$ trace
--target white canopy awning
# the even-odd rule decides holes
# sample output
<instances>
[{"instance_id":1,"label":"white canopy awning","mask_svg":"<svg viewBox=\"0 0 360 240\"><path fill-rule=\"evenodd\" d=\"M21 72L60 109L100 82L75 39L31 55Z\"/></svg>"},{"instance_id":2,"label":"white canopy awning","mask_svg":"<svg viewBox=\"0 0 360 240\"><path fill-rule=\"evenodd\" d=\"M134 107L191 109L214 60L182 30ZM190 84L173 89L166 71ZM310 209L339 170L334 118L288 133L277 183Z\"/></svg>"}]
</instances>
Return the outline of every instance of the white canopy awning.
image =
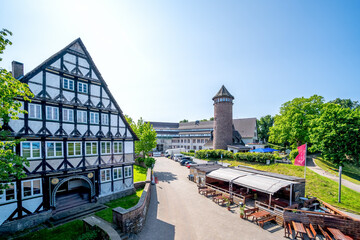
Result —
<instances>
[{"instance_id":1,"label":"white canopy awning","mask_svg":"<svg viewBox=\"0 0 360 240\"><path fill-rule=\"evenodd\" d=\"M279 178L262 175L262 174L243 171L229 168L220 168L222 169L215 170L207 174L207 177L218 179L222 181L231 182L235 184L269 194L273 194L282 188L288 186L292 184L297 184L298 182L286 180Z\"/></svg>"},{"instance_id":2,"label":"white canopy awning","mask_svg":"<svg viewBox=\"0 0 360 240\"><path fill-rule=\"evenodd\" d=\"M239 177L247 175L248 173L241 171L229 168L221 168L216 170L215 170L207 174L207 177L209 177L229 182Z\"/></svg>"},{"instance_id":3,"label":"white canopy awning","mask_svg":"<svg viewBox=\"0 0 360 240\"><path fill-rule=\"evenodd\" d=\"M258 191L267 193L272 194L276 192L282 188L288 186L292 184L296 184L298 182L294 182L276 178L261 175L257 174L253 174L251 175L247 175L243 177L240 177L234 180L233 183L239 185L253 189Z\"/></svg>"}]
</instances>

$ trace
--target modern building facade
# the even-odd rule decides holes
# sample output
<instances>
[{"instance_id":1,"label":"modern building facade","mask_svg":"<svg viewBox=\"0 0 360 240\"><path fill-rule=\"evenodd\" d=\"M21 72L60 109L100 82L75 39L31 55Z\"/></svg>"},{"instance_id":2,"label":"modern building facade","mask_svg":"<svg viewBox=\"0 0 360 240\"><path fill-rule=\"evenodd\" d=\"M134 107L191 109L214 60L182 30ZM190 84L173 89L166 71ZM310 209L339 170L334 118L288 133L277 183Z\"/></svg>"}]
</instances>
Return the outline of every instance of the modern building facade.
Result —
<instances>
[{"instance_id":1,"label":"modern building facade","mask_svg":"<svg viewBox=\"0 0 360 240\"><path fill-rule=\"evenodd\" d=\"M233 100L234 98L223 85L213 99L214 105L214 121L198 121L183 123L159 122L150 122L153 126L157 133L157 150L162 152L168 149L181 148L185 148L186 151L192 150L213 149L227 149L233 151L247 151L251 149L250 147L246 147L245 144L257 142L258 141L257 132L256 118L233 119L232 114Z\"/></svg>"},{"instance_id":2,"label":"modern building facade","mask_svg":"<svg viewBox=\"0 0 360 240\"><path fill-rule=\"evenodd\" d=\"M20 114L19 119L10 121L8 128L15 138L26 138L16 148L16 153L28 159L31 165L23 167L27 177L20 180L14 180L10 188L0 194L0 225L18 219L46 211L50 212L54 210L58 212L71 202L74 206L96 201L128 190L133 189L134 142L137 138L125 119L121 110L81 40L77 39L52 56L33 70L24 76L22 63L13 62L13 76L23 82L28 84L35 97L30 102L22 102L22 109L26 110L29 114Z\"/></svg>"}]
</instances>

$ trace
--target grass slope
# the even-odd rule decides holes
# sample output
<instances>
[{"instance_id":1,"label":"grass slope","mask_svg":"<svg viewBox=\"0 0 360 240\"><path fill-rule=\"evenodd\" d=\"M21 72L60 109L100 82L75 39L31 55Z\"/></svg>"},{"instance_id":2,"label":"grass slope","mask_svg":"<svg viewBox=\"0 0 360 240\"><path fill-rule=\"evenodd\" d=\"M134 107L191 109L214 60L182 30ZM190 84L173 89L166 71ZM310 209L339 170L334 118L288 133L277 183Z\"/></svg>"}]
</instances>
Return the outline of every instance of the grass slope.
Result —
<instances>
[{"instance_id":1,"label":"grass slope","mask_svg":"<svg viewBox=\"0 0 360 240\"><path fill-rule=\"evenodd\" d=\"M76 220L69 222L59 226L50 229L46 228L36 232L28 234L22 237L18 238L15 239L19 240L49 240L47 239L56 240L70 240L77 239L82 233L83 235L83 222L80 220Z\"/></svg>"},{"instance_id":2,"label":"grass slope","mask_svg":"<svg viewBox=\"0 0 360 240\"><path fill-rule=\"evenodd\" d=\"M144 180L146 180L147 168L142 167L137 165L133 165L134 169L134 182L146 181Z\"/></svg>"},{"instance_id":3,"label":"grass slope","mask_svg":"<svg viewBox=\"0 0 360 240\"><path fill-rule=\"evenodd\" d=\"M359 193L344 186L342 186L342 202L340 203L337 202L338 198L338 186L337 182L333 181L314 172L307 168L306 183L306 195L315 196L324 201L335 206L343 209L352 211L360 213L360 193ZM304 178L304 167L300 166L281 164L264 165L264 164L244 162L240 161L236 161L231 159L232 160L224 160L223 162L229 163L233 166L243 165L252 167L259 170L267 171L282 174L300 177Z\"/></svg>"},{"instance_id":4,"label":"grass slope","mask_svg":"<svg viewBox=\"0 0 360 240\"><path fill-rule=\"evenodd\" d=\"M112 223L113 216L112 209L117 207L121 207L127 209L131 208L137 204L142 194L143 190L144 189L141 189L136 191L136 193L128 196L111 201L105 204L110 208L108 208L95 213L95 215L111 223Z\"/></svg>"},{"instance_id":5,"label":"grass slope","mask_svg":"<svg viewBox=\"0 0 360 240\"><path fill-rule=\"evenodd\" d=\"M352 182L356 184L360 184L360 168L354 165L347 163L345 163L343 167L342 174L342 178ZM337 176L338 176L338 169L333 163L323 159L324 158L318 157L315 159L315 163L324 170L329 172Z\"/></svg>"}]
</instances>

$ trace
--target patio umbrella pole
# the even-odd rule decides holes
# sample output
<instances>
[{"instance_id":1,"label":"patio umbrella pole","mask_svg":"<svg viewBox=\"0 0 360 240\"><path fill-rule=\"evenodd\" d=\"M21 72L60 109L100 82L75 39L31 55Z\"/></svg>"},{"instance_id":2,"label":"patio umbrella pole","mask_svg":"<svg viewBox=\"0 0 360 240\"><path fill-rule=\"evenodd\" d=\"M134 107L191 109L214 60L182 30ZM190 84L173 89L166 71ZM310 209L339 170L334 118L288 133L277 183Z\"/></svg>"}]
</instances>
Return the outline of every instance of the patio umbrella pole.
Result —
<instances>
[{"instance_id":1,"label":"patio umbrella pole","mask_svg":"<svg viewBox=\"0 0 360 240\"><path fill-rule=\"evenodd\" d=\"M269 194L269 209L271 206L271 202L272 196L273 195Z\"/></svg>"},{"instance_id":2,"label":"patio umbrella pole","mask_svg":"<svg viewBox=\"0 0 360 240\"><path fill-rule=\"evenodd\" d=\"M293 184L291 184L290 187L290 207L292 204L292 190Z\"/></svg>"}]
</instances>

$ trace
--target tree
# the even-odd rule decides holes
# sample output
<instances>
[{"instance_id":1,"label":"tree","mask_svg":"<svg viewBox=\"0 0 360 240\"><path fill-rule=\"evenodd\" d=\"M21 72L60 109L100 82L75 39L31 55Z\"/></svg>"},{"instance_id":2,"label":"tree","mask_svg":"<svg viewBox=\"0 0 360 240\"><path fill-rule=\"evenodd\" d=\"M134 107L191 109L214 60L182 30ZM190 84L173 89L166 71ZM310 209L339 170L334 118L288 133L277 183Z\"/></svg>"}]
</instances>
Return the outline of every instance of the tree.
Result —
<instances>
[{"instance_id":1,"label":"tree","mask_svg":"<svg viewBox=\"0 0 360 240\"><path fill-rule=\"evenodd\" d=\"M201 122L209 121L206 119L202 119L202 120L199 121Z\"/></svg>"},{"instance_id":2,"label":"tree","mask_svg":"<svg viewBox=\"0 0 360 240\"><path fill-rule=\"evenodd\" d=\"M23 169L23 165L29 166L29 163L26 159L16 155L14 150L17 143L18 145L21 140L11 138L8 129L8 124L11 119L18 119L18 114L23 113L24 114L28 112L21 110L21 102L18 100L30 101L29 97L33 97L33 95L29 89L27 84L21 82L12 77L12 74L5 69L0 68L0 160L0 181L5 182L5 184L0 183L0 189L6 188L8 187L7 183L11 181L14 177L19 179L25 176ZM11 41L6 37L13 34L9 31L4 29L0 31L0 54L2 54L7 45L12 45ZM0 61L2 61L1 57Z\"/></svg>"},{"instance_id":3,"label":"tree","mask_svg":"<svg viewBox=\"0 0 360 240\"><path fill-rule=\"evenodd\" d=\"M187 123L189 121L186 119L184 119L179 122L181 123Z\"/></svg>"},{"instance_id":4,"label":"tree","mask_svg":"<svg viewBox=\"0 0 360 240\"><path fill-rule=\"evenodd\" d=\"M340 105L341 107L348 108L352 109L352 110L360 107L359 102L357 101L353 101L350 99L343 99L337 98L334 100L328 102L331 103L332 103Z\"/></svg>"},{"instance_id":5,"label":"tree","mask_svg":"<svg viewBox=\"0 0 360 240\"><path fill-rule=\"evenodd\" d=\"M322 96L314 95L309 98L296 98L283 104L280 109L280 113L274 117L274 125L270 129L270 135L269 140L270 142L283 144L287 142L294 148L303 144L310 142L310 134L311 120L319 116L324 100Z\"/></svg>"},{"instance_id":6,"label":"tree","mask_svg":"<svg viewBox=\"0 0 360 240\"><path fill-rule=\"evenodd\" d=\"M257 130L259 139L265 141L263 142L268 142L269 136L269 131L271 126L272 128L274 121L274 117L270 116L272 115L267 115L262 117L261 116L260 120L257 120Z\"/></svg>"},{"instance_id":7,"label":"tree","mask_svg":"<svg viewBox=\"0 0 360 240\"><path fill-rule=\"evenodd\" d=\"M325 103L318 118L313 119L312 123L313 127L311 131L311 140L313 144L312 148L316 150L321 151L324 158L333 162L338 166L343 164L345 162L352 162L360 166L359 156L360 158L360 110L358 109L353 110L348 107L344 107L338 104Z\"/></svg>"},{"instance_id":8,"label":"tree","mask_svg":"<svg viewBox=\"0 0 360 240\"><path fill-rule=\"evenodd\" d=\"M214 117L210 117L209 120L210 121L214 121Z\"/></svg>"},{"instance_id":9,"label":"tree","mask_svg":"<svg viewBox=\"0 0 360 240\"><path fill-rule=\"evenodd\" d=\"M152 125L148 122L144 122L142 118L139 119L136 124L130 117L129 117L125 115L126 120L127 120L130 125L130 126L137 136L138 136L139 140L135 142L135 153L137 154L141 154L144 156L142 157L148 156L148 152L149 152L154 148L156 147L156 141L157 135L155 130Z\"/></svg>"}]
</instances>

